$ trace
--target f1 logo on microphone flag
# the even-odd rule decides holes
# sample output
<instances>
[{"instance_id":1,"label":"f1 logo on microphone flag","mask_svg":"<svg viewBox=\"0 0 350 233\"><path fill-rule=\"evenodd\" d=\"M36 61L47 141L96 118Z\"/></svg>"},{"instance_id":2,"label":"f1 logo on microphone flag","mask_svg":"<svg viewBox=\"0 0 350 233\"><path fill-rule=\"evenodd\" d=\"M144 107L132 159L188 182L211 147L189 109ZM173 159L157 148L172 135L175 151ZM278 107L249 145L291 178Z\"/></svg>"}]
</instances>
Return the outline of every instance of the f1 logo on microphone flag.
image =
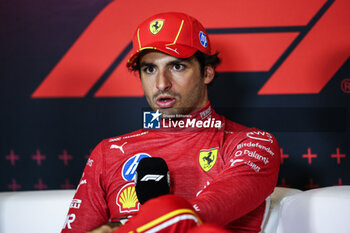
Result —
<instances>
[{"instance_id":1,"label":"f1 logo on microphone flag","mask_svg":"<svg viewBox=\"0 0 350 233\"><path fill-rule=\"evenodd\" d=\"M159 181L164 177L164 175L148 174L149 175L145 175L141 180L142 181L149 181L149 180L158 182Z\"/></svg>"},{"instance_id":2,"label":"f1 logo on microphone flag","mask_svg":"<svg viewBox=\"0 0 350 233\"><path fill-rule=\"evenodd\" d=\"M143 115L143 128L147 129L154 128L160 128L160 118L161 114L158 109L155 113L155 111L148 112L144 112Z\"/></svg>"}]
</instances>

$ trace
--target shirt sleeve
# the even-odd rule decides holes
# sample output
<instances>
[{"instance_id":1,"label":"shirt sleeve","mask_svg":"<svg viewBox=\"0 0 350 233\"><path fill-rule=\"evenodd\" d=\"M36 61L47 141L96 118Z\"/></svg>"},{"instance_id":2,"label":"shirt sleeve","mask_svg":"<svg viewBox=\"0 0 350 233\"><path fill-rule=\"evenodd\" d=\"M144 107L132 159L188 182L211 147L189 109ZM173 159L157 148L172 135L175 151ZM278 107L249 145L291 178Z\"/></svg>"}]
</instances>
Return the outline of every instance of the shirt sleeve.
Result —
<instances>
[{"instance_id":1,"label":"shirt sleeve","mask_svg":"<svg viewBox=\"0 0 350 233\"><path fill-rule=\"evenodd\" d=\"M102 143L100 143L93 151L85 167L84 172L77 188L69 209L62 231L62 233L84 233L107 222L109 217L108 207L105 199L106 195L103 185L104 167L104 159L102 151Z\"/></svg>"},{"instance_id":2,"label":"shirt sleeve","mask_svg":"<svg viewBox=\"0 0 350 233\"><path fill-rule=\"evenodd\" d=\"M273 191L277 181L278 173L280 162L280 150L276 140L270 133L259 131L251 131L247 132L241 132L239 137L231 140L223 150L222 154L224 162L222 170L198 196L190 201L190 202L198 212L203 221L215 223L223 226L245 215L262 204L265 200Z\"/></svg>"}]
</instances>

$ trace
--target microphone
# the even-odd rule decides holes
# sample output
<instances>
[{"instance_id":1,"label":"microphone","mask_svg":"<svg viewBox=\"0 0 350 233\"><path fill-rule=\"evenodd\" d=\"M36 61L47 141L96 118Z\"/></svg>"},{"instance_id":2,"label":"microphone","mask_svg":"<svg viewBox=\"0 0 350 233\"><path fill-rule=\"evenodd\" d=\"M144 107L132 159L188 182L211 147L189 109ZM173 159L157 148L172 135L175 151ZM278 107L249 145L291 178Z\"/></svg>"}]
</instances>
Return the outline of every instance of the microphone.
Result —
<instances>
[{"instance_id":1,"label":"microphone","mask_svg":"<svg viewBox=\"0 0 350 233\"><path fill-rule=\"evenodd\" d=\"M155 198L162 195L169 194L170 186L170 182L169 171L168 167L166 163L162 158L156 157L149 158L145 158L141 159L137 167L135 177L135 188L137 197L140 203L143 204L150 199Z\"/></svg>"}]
</instances>

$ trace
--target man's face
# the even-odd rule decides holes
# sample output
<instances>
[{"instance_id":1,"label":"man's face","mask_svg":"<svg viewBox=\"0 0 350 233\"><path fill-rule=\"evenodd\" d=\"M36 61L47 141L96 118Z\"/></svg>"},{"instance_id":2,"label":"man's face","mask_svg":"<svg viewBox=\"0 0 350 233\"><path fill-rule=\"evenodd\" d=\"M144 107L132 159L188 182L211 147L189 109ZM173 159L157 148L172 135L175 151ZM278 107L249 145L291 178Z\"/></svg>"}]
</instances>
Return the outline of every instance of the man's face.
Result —
<instances>
[{"instance_id":1,"label":"man's face","mask_svg":"<svg viewBox=\"0 0 350 233\"><path fill-rule=\"evenodd\" d=\"M205 68L204 77L201 77L200 69L200 65L196 58L192 57L188 59L181 59L156 51L149 51L151 52L146 52L140 56L140 76L145 96L150 106L154 110L159 109L164 115L188 114L206 105L208 101L207 88L206 84L210 83L214 75L214 69L210 66ZM213 76L208 78L208 74Z\"/></svg>"}]
</instances>

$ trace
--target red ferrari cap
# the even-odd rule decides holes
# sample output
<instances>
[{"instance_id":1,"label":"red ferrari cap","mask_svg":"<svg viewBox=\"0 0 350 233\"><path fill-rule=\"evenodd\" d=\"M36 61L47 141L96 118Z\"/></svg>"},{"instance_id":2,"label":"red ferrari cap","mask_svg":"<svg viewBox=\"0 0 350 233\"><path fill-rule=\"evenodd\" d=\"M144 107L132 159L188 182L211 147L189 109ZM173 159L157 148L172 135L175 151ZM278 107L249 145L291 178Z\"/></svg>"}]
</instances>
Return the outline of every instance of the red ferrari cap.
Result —
<instances>
[{"instance_id":1,"label":"red ferrari cap","mask_svg":"<svg viewBox=\"0 0 350 233\"><path fill-rule=\"evenodd\" d=\"M162 13L152 16L141 23L137 29L133 37L133 46L132 55L126 64L129 67L135 63L139 55L143 50L150 49L157 50L179 58L186 58L190 57L198 50L206 54L211 55L211 48L208 35L201 23L194 18L184 13L172 12Z\"/></svg>"}]
</instances>

